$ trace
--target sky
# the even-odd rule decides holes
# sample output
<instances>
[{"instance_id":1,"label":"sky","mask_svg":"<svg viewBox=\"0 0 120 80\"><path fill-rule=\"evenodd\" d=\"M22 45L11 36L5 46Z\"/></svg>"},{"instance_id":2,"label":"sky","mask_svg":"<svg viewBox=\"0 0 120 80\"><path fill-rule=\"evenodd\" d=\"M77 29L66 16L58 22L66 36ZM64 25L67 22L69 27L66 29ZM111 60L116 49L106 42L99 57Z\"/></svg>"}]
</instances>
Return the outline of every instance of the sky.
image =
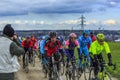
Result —
<instances>
[{"instance_id":1,"label":"sky","mask_svg":"<svg viewBox=\"0 0 120 80\"><path fill-rule=\"evenodd\" d=\"M120 14L119 16L120 10L120 0L0 0L0 30L3 30L3 27L7 24L12 24L12 27L16 30L62 30L60 29L65 30L69 29L69 30L73 29L76 30L80 30L81 28L81 20L80 18L82 14L85 18L84 24L84 29L95 30L120 30Z\"/></svg>"}]
</instances>

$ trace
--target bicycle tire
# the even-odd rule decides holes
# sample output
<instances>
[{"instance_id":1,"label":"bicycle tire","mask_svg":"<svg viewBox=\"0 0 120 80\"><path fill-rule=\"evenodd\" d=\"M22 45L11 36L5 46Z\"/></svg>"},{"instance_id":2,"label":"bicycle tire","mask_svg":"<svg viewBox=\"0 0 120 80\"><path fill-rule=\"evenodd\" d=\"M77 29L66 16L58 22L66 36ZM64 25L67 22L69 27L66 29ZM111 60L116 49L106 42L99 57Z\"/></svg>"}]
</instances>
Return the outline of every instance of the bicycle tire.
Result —
<instances>
[{"instance_id":1,"label":"bicycle tire","mask_svg":"<svg viewBox=\"0 0 120 80\"><path fill-rule=\"evenodd\" d=\"M89 79L87 80L94 80L95 79L94 68L91 68L90 71L89 75Z\"/></svg>"},{"instance_id":2,"label":"bicycle tire","mask_svg":"<svg viewBox=\"0 0 120 80\"><path fill-rule=\"evenodd\" d=\"M32 62L34 68L35 66L35 51L33 51Z\"/></svg>"},{"instance_id":3,"label":"bicycle tire","mask_svg":"<svg viewBox=\"0 0 120 80\"><path fill-rule=\"evenodd\" d=\"M29 64L29 61L28 52L26 52L25 57L25 72L28 73L29 71L29 66L28 68Z\"/></svg>"},{"instance_id":4,"label":"bicycle tire","mask_svg":"<svg viewBox=\"0 0 120 80\"><path fill-rule=\"evenodd\" d=\"M46 79L47 77L47 72L48 74L47 65L45 64L43 64L43 72L45 76Z\"/></svg>"},{"instance_id":5,"label":"bicycle tire","mask_svg":"<svg viewBox=\"0 0 120 80\"><path fill-rule=\"evenodd\" d=\"M61 69L60 72L62 76L64 73L65 68L64 70L65 66L63 63L65 62L62 62L60 66Z\"/></svg>"},{"instance_id":6,"label":"bicycle tire","mask_svg":"<svg viewBox=\"0 0 120 80\"><path fill-rule=\"evenodd\" d=\"M84 60L84 65L83 63L84 68L83 66L84 79L87 80L88 80L89 76L86 75L88 75L89 69L89 64L87 60ZM87 69L88 71L88 72L86 71Z\"/></svg>"}]
</instances>

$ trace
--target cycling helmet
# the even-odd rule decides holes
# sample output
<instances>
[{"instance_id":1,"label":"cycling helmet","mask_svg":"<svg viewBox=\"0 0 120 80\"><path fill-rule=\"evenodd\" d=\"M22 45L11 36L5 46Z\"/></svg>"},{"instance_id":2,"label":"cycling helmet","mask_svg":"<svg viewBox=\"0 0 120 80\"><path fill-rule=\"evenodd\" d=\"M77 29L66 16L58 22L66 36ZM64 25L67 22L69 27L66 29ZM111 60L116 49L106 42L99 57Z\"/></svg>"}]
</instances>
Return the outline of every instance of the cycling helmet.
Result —
<instances>
[{"instance_id":1,"label":"cycling helmet","mask_svg":"<svg viewBox=\"0 0 120 80\"><path fill-rule=\"evenodd\" d=\"M45 35L45 39L48 39L49 37L49 35Z\"/></svg>"},{"instance_id":2,"label":"cycling helmet","mask_svg":"<svg viewBox=\"0 0 120 80\"><path fill-rule=\"evenodd\" d=\"M84 30L84 32L82 33L89 35L90 34L89 30Z\"/></svg>"},{"instance_id":3,"label":"cycling helmet","mask_svg":"<svg viewBox=\"0 0 120 80\"><path fill-rule=\"evenodd\" d=\"M76 38L78 36L74 33L72 33L68 36L71 38Z\"/></svg>"},{"instance_id":4,"label":"cycling helmet","mask_svg":"<svg viewBox=\"0 0 120 80\"><path fill-rule=\"evenodd\" d=\"M29 34L27 37L26 35L26 39L30 39L30 38Z\"/></svg>"},{"instance_id":5,"label":"cycling helmet","mask_svg":"<svg viewBox=\"0 0 120 80\"><path fill-rule=\"evenodd\" d=\"M97 33L97 38L100 40L104 40L105 37L103 33L99 33L98 35Z\"/></svg>"},{"instance_id":6,"label":"cycling helmet","mask_svg":"<svg viewBox=\"0 0 120 80\"><path fill-rule=\"evenodd\" d=\"M57 33L55 32L49 32L49 36L52 37L57 37Z\"/></svg>"}]
</instances>

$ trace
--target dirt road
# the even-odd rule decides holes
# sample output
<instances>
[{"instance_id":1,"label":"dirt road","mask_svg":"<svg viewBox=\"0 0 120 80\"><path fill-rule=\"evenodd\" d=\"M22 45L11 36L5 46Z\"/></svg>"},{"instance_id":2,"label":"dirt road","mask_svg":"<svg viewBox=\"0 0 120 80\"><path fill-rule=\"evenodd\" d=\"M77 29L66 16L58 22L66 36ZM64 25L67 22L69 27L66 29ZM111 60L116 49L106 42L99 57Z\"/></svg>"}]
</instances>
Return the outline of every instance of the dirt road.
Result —
<instances>
[{"instance_id":1,"label":"dirt road","mask_svg":"<svg viewBox=\"0 0 120 80\"><path fill-rule=\"evenodd\" d=\"M30 66L29 69L30 69L29 73L25 73L25 72L22 68L21 66L21 69L14 75L16 75L15 78L15 80L49 80L43 77L45 76L43 75L41 65L39 60L37 58L36 60L36 64L34 68L32 65L28 65ZM62 80L65 80L65 76L62 76ZM80 80L84 80L84 79L83 75L80 79ZM113 80L118 80L114 78L113 78ZM21 60L20 63L22 66Z\"/></svg>"}]
</instances>

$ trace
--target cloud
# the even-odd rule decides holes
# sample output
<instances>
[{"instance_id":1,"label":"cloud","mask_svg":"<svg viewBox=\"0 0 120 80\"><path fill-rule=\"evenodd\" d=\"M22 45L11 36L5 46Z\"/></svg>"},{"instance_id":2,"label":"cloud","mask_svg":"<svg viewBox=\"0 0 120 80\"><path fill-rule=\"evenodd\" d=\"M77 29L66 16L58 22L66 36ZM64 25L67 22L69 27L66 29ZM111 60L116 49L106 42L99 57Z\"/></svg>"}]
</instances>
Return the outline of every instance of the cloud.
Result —
<instances>
[{"instance_id":1,"label":"cloud","mask_svg":"<svg viewBox=\"0 0 120 80\"><path fill-rule=\"evenodd\" d=\"M67 21L60 22L60 24L80 24L80 20L65 20Z\"/></svg>"},{"instance_id":2,"label":"cloud","mask_svg":"<svg viewBox=\"0 0 120 80\"><path fill-rule=\"evenodd\" d=\"M105 20L103 23L103 24L108 25L116 25L117 23L117 21L112 19L108 20Z\"/></svg>"},{"instance_id":3,"label":"cloud","mask_svg":"<svg viewBox=\"0 0 120 80\"><path fill-rule=\"evenodd\" d=\"M91 20L84 23L87 25L92 24L98 24L98 21L96 20Z\"/></svg>"},{"instance_id":4,"label":"cloud","mask_svg":"<svg viewBox=\"0 0 120 80\"><path fill-rule=\"evenodd\" d=\"M106 7L116 7L120 2L119 0L32 0L34 1L28 0L1 0L0 5L0 16L8 16L21 15L25 15L29 13L39 13L37 14L43 13L47 13L45 14L50 13L89 13L95 11L93 10L104 11L108 8Z\"/></svg>"},{"instance_id":5,"label":"cloud","mask_svg":"<svg viewBox=\"0 0 120 80\"><path fill-rule=\"evenodd\" d=\"M29 25L27 24L33 25L37 25L35 24L42 25L46 24L45 21L40 20L42 21L36 20L2 20L4 21L0 21L1 26L3 24L9 24L7 23L11 24L15 24L20 25L26 24Z\"/></svg>"}]
</instances>

